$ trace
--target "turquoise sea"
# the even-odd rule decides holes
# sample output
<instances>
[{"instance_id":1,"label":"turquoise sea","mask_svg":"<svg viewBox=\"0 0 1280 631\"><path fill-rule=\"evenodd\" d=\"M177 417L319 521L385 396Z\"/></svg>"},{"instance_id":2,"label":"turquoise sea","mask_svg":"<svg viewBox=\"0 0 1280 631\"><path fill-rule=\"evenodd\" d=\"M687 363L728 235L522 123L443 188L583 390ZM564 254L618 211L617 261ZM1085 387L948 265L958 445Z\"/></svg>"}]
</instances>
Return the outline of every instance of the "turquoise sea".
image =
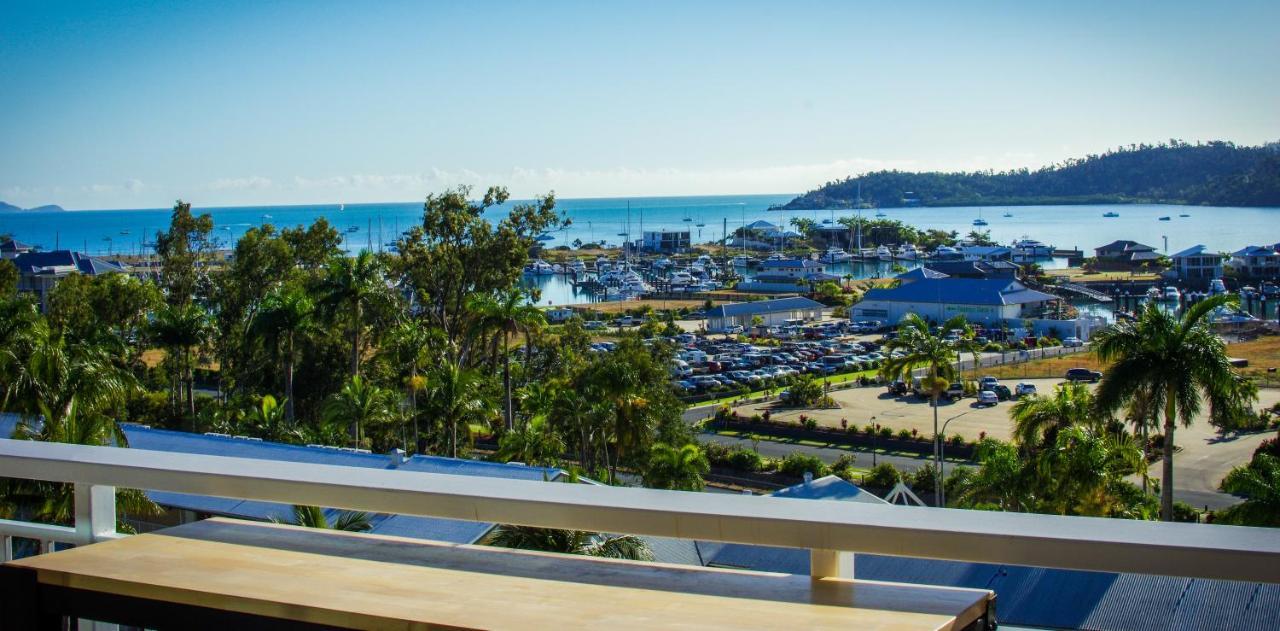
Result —
<instances>
[{"instance_id":1,"label":"turquoise sea","mask_svg":"<svg viewBox=\"0 0 1280 631\"><path fill-rule=\"evenodd\" d=\"M972 221L981 215L995 240L1005 243L1028 236L1064 249L1079 248L1087 251L1116 239L1132 239L1171 253L1199 243L1219 251L1234 251L1246 245L1280 242L1280 208L1247 208L1152 205L905 208L861 211L869 219L878 213L918 227L960 231L962 235L973 229ZM642 230L689 229L695 242L712 241L746 223L762 219L784 226L794 216L833 221L857 211L767 211L768 206L789 201L793 194L771 195L559 199L556 206L572 221L569 227L553 234L548 246L597 241L617 245L628 231L636 239ZM141 253L168 221L169 209L139 209L131 210L91 210L0 214L0 232L43 247L86 250L95 254ZM381 246L421 219L421 202L369 204L227 207L195 207L196 212L209 212L214 218L217 237L227 247L250 227L268 222L278 226L307 225L322 215L344 232L344 245L349 251ZM543 278L543 300L561 303L581 301L560 279ZM874 265L837 270L860 277L884 271ZM492 219L506 213L504 207L489 210ZM1103 218L1107 211L1117 212L1119 217Z\"/></svg>"}]
</instances>

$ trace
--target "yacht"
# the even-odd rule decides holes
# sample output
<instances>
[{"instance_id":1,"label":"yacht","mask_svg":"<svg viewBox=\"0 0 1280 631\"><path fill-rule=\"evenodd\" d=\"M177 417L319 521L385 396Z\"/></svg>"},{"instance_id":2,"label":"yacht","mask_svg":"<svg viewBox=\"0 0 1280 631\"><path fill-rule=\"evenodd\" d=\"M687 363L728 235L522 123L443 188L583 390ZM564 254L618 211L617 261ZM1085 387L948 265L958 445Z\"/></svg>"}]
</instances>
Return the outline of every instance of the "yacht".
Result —
<instances>
[{"instance_id":1,"label":"yacht","mask_svg":"<svg viewBox=\"0 0 1280 631\"><path fill-rule=\"evenodd\" d=\"M1190 217L1190 214L1180 214L1179 217L1183 218L1187 218Z\"/></svg>"},{"instance_id":2,"label":"yacht","mask_svg":"<svg viewBox=\"0 0 1280 631\"><path fill-rule=\"evenodd\" d=\"M1023 238L1013 243L1012 248L1016 254L1020 254L1031 257L1047 257L1052 256L1055 248L1040 241L1023 237Z\"/></svg>"},{"instance_id":3,"label":"yacht","mask_svg":"<svg viewBox=\"0 0 1280 631\"><path fill-rule=\"evenodd\" d=\"M1002 216L1005 218L1012 218L1013 216L1013 214L1009 212L1005 212Z\"/></svg>"},{"instance_id":4,"label":"yacht","mask_svg":"<svg viewBox=\"0 0 1280 631\"><path fill-rule=\"evenodd\" d=\"M847 252L837 247L832 246L826 250L819 260L824 263L842 263L849 262L853 257Z\"/></svg>"},{"instance_id":5,"label":"yacht","mask_svg":"<svg viewBox=\"0 0 1280 631\"><path fill-rule=\"evenodd\" d=\"M1181 296L1179 291L1176 287L1170 286L1165 288L1163 296L1165 300L1172 301L1176 302L1180 300Z\"/></svg>"},{"instance_id":6,"label":"yacht","mask_svg":"<svg viewBox=\"0 0 1280 631\"><path fill-rule=\"evenodd\" d=\"M934 257L943 259L950 258L960 257L963 254L957 248L945 245L940 245L935 250L933 254Z\"/></svg>"},{"instance_id":7,"label":"yacht","mask_svg":"<svg viewBox=\"0 0 1280 631\"><path fill-rule=\"evenodd\" d=\"M1153 300L1157 300L1161 299L1162 295L1161 290L1157 287L1152 286L1146 292L1146 298Z\"/></svg>"},{"instance_id":8,"label":"yacht","mask_svg":"<svg viewBox=\"0 0 1280 631\"><path fill-rule=\"evenodd\" d=\"M972 225L979 226L984 226L988 225L988 222L982 218L982 211L983 210L979 209L979 217L973 220Z\"/></svg>"},{"instance_id":9,"label":"yacht","mask_svg":"<svg viewBox=\"0 0 1280 631\"><path fill-rule=\"evenodd\" d=\"M682 271L676 271L671 274L668 279L672 286L684 286L694 283L694 278L688 272Z\"/></svg>"},{"instance_id":10,"label":"yacht","mask_svg":"<svg viewBox=\"0 0 1280 631\"><path fill-rule=\"evenodd\" d=\"M1221 306L1214 310L1210 316L1210 321L1215 324L1241 324L1245 323L1256 322L1257 318L1243 311L1225 306Z\"/></svg>"},{"instance_id":11,"label":"yacht","mask_svg":"<svg viewBox=\"0 0 1280 631\"><path fill-rule=\"evenodd\" d=\"M883 261L893 261L893 253L891 249L884 245L879 245L875 251L876 257Z\"/></svg>"},{"instance_id":12,"label":"yacht","mask_svg":"<svg viewBox=\"0 0 1280 631\"><path fill-rule=\"evenodd\" d=\"M875 217L879 218L883 218L887 216L883 211L880 211L876 213Z\"/></svg>"},{"instance_id":13,"label":"yacht","mask_svg":"<svg viewBox=\"0 0 1280 631\"><path fill-rule=\"evenodd\" d=\"M749 257L743 255L739 255L732 258L732 264L737 267L745 267L750 265L750 261Z\"/></svg>"},{"instance_id":14,"label":"yacht","mask_svg":"<svg viewBox=\"0 0 1280 631\"><path fill-rule=\"evenodd\" d=\"M1168 216L1162 216L1157 219L1160 221L1170 221L1172 217Z\"/></svg>"},{"instance_id":15,"label":"yacht","mask_svg":"<svg viewBox=\"0 0 1280 631\"><path fill-rule=\"evenodd\" d=\"M1105 213L1104 212L1103 217L1106 218L1115 218L1120 216L1118 212L1113 211L1109 211Z\"/></svg>"},{"instance_id":16,"label":"yacht","mask_svg":"<svg viewBox=\"0 0 1280 631\"><path fill-rule=\"evenodd\" d=\"M529 262L524 268L523 272L525 275L538 276L551 275L555 273L553 266L541 259L537 259Z\"/></svg>"},{"instance_id":17,"label":"yacht","mask_svg":"<svg viewBox=\"0 0 1280 631\"><path fill-rule=\"evenodd\" d=\"M574 260L568 267L568 271L579 276L585 275L587 269L585 264L580 260Z\"/></svg>"},{"instance_id":18,"label":"yacht","mask_svg":"<svg viewBox=\"0 0 1280 631\"><path fill-rule=\"evenodd\" d=\"M673 266L672 262L669 258L665 257L660 257L652 262L652 268L656 271L664 270Z\"/></svg>"},{"instance_id":19,"label":"yacht","mask_svg":"<svg viewBox=\"0 0 1280 631\"><path fill-rule=\"evenodd\" d=\"M1211 280L1209 286L1210 294L1214 295L1226 293L1226 288L1222 278L1216 278Z\"/></svg>"},{"instance_id":20,"label":"yacht","mask_svg":"<svg viewBox=\"0 0 1280 631\"><path fill-rule=\"evenodd\" d=\"M915 260L920 257L920 253L913 244L907 244L900 245L895 256L899 259L906 260Z\"/></svg>"}]
</instances>

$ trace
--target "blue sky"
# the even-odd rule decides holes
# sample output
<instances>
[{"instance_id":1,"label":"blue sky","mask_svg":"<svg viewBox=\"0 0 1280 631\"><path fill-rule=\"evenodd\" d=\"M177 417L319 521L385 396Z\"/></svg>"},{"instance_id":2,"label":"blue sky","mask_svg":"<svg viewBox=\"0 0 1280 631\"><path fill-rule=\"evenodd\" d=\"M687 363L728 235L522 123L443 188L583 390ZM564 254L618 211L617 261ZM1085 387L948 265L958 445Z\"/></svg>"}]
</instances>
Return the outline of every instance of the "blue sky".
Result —
<instances>
[{"instance_id":1,"label":"blue sky","mask_svg":"<svg viewBox=\"0 0 1280 631\"><path fill-rule=\"evenodd\" d=\"M937 3L835 2L564 2L456 3L191 2L29 3L10 0L0 5L0 199L21 205L56 203L72 208L164 207L180 196L201 205L407 201L454 184L505 184L519 197L554 190L563 197L801 192L834 178L880 168L976 169L1038 166L1128 143L1169 139L1225 139L1252 144L1280 139L1279 2L941 2Z\"/></svg>"}]
</instances>

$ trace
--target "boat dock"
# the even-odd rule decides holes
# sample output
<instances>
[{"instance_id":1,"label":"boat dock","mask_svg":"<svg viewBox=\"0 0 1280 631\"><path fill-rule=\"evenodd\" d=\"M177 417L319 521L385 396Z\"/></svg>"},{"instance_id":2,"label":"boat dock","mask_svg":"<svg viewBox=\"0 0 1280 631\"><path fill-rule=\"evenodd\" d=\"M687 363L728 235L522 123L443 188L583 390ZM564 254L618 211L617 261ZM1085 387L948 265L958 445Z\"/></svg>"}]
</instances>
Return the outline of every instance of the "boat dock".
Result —
<instances>
[{"instance_id":1,"label":"boat dock","mask_svg":"<svg viewBox=\"0 0 1280 631\"><path fill-rule=\"evenodd\" d=\"M1112 302L1112 297L1104 293L1084 286L1079 284L1067 283L1068 284L1053 285L1051 289L1059 289L1071 293L1076 294L1101 302Z\"/></svg>"}]
</instances>

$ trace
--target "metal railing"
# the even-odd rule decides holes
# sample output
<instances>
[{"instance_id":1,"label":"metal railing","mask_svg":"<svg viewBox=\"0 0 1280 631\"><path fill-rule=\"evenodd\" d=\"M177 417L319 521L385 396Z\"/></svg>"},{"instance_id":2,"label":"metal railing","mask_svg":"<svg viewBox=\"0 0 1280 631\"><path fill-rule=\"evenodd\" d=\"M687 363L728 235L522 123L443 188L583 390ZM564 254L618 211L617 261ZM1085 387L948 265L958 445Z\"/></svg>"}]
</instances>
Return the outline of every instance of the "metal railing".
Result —
<instances>
[{"instance_id":1,"label":"metal railing","mask_svg":"<svg viewBox=\"0 0 1280 631\"><path fill-rule=\"evenodd\" d=\"M813 576L852 576L854 552L1071 569L1271 582L1280 582L1280 536L1272 529L946 509L670 491L488 478L10 440L0 440L0 476L76 484L76 525L70 528L9 521L0 522L0 534L83 545L119 536L115 531L114 487L132 488L484 522L810 549Z\"/></svg>"}]
</instances>

